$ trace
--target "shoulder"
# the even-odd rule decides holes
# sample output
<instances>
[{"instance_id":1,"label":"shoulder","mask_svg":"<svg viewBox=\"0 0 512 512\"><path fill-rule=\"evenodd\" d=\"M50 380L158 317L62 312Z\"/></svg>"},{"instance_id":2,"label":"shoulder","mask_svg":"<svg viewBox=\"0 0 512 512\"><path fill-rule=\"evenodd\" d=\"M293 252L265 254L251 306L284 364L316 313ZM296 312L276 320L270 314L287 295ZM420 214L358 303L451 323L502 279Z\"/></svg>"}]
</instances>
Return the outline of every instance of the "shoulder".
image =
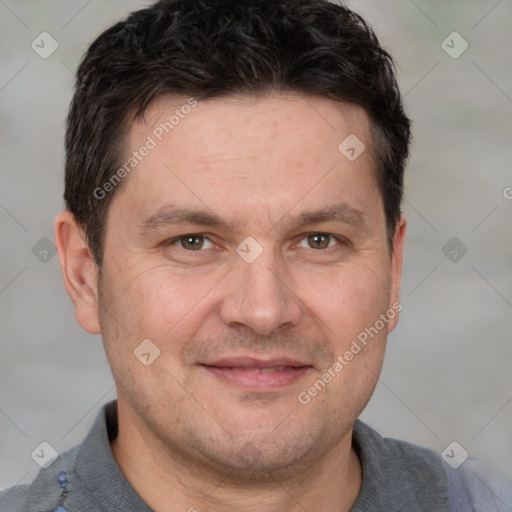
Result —
<instances>
[{"instance_id":1,"label":"shoulder","mask_svg":"<svg viewBox=\"0 0 512 512\"><path fill-rule=\"evenodd\" d=\"M99 412L88 434L82 443L59 455L48 467L41 469L31 484L12 487L0 493L0 512L42 512L64 510L63 503L75 510L87 511L100 510L97 506L87 483L102 487L107 474L111 479L117 468L118 477L123 478L110 452L109 437L117 434L117 404L115 400L104 405Z\"/></svg>"},{"instance_id":2,"label":"shoulder","mask_svg":"<svg viewBox=\"0 0 512 512\"><path fill-rule=\"evenodd\" d=\"M447 476L451 509L456 512L470 510L503 512L512 510L512 478L485 463L473 459L469 459L456 470L445 464L445 469Z\"/></svg>"},{"instance_id":3,"label":"shoulder","mask_svg":"<svg viewBox=\"0 0 512 512\"><path fill-rule=\"evenodd\" d=\"M447 479L440 456L431 450L402 441L383 437L374 430L360 421L356 421L353 432L353 445L360 459L363 472L363 478L360 496L360 506L354 510L384 510L388 511L401 510L413 510L417 512L449 512Z\"/></svg>"},{"instance_id":4,"label":"shoulder","mask_svg":"<svg viewBox=\"0 0 512 512\"><path fill-rule=\"evenodd\" d=\"M20 485L0 492L0 512L24 512L27 510L30 491L30 485Z\"/></svg>"},{"instance_id":5,"label":"shoulder","mask_svg":"<svg viewBox=\"0 0 512 512\"><path fill-rule=\"evenodd\" d=\"M355 447L362 460L362 463L379 470L381 478L386 479L391 478L395 479L399 475L407 475L407 481L419 480L424 484L426 475L430 474L438 481L446 483L446 476L440 455L431 450L405 441L384 437L363 422L357 421L355 425L353 434Z\"/></svg>"},{"instance_id":6,"label":"shoulder","mask_svg":"<svg viewBox=\"0 0 512 512\"><path fill-rule=\"evenodd\" d=\"M354 442L363 466L369 468L378 483L379 491L383 503L392 504L387 510L399 510L406 500L415 503L415 510L423 510L422 506L427 505L425 510L446 510L452 512L469 512L477 510L483 512L510 512L512 508L512 479L504 474L480 461L469 459L456 469L452 469L443 459L440 454L432 450L403 441L384 437L358 420L354 428ZM434 501L437 505L432 508Z\"/></svg>"},{"instance_id":7,"label":"shoulder","mask_svg":"<svg viewBox=\"0 0 512 512\"><path fill-rule=\"evenodd\" d=\"M63 475L74 473L75 462L79 446L62 454L47 468L41 469L32 483L12 487L0 492L0 512L25 512L53 510L61 498L64 489L63 482Z\"/></svg>"}]
</instances>

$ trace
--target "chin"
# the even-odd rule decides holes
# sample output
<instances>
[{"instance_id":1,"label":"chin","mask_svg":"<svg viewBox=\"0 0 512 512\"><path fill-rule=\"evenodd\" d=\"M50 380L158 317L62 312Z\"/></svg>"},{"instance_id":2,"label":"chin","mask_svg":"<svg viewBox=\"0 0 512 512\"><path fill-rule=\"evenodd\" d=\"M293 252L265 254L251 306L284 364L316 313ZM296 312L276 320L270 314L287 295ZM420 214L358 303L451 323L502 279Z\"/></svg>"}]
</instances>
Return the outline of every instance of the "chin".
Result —
<instances>
[{"instance_id":1,"label":"chin","mask_svg":"<svg viewBox=\"0 0 512 512\"><path fill-rule=\"evenodd\" d=\"M205 439L197 439L194 443L202 458L211 471L225 475L226 479L237 485L251 485L290 480L307 471L314 464L316 460L331 449L333 440L329 436L318 433L314 435L310 432L297 431L293 432L288 427L285 432L275 429L269 436L269 431L261 432L240 432L240 438L236 439L226 437L205 443Z\"/></svg>"}]
</instances>

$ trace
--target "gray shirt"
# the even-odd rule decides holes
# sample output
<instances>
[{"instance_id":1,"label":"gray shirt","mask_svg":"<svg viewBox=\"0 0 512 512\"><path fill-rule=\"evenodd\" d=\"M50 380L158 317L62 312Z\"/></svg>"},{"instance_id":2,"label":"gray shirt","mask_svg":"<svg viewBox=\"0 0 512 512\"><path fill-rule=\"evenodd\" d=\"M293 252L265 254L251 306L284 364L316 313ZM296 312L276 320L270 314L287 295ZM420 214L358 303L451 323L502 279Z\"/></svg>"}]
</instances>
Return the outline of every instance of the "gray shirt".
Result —
<instances>
[{"instance_id":1,"label":"gray shirt","mask_svg":"<svg viewBox=\"0 0 512 512\"><path fill-rule=\"evenodd\" d=\"M512 481L466 461L460 468L453 470L433 451L401 441L385 438L358 420L354 427L353 444L361 461L363 476L361 492L353 508L352 512L421 512L512 511ZM0 493L0 512L151 512L125 478L113 457L109 442L118 435L117 404L114 400L103 407L84 442L78 446L59 456L48 468L42 470L31 484L17 486Z\"/></svg>"}]
</instances>

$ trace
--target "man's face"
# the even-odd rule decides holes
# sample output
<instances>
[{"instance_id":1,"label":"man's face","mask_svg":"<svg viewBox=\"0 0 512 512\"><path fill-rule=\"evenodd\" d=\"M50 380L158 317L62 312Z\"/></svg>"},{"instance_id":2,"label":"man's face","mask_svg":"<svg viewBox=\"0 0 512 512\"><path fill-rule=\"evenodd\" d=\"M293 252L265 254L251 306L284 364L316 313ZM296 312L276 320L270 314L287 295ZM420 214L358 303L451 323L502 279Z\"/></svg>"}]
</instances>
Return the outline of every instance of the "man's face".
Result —
<instances>
[{"instance_id":1,"label":"man's face","mask_svg":"<svg viewBox=\"0 0 512 512\"><path fill-rule=\"evenodd\" d=\"M369 400L380 372L388 331L394 327L396 317L375 330L376 321L398 300L403 225L396 231L394 255L388 250L383 202L375 182L369 119L361 109L318 98L287 95L258 97L246 97L200 102L160 141L152 132L186 101L163 99L152 105L142 120L133 124L127 142L126 160L151 138L157 144L134 168L112 202L108 216L100 288L99 317L107 355L117 384L121 422L130 418L150 445L155 443L170 454L203 463L256 472L284 468L322 456L339 443ZM344 156L338 147L352 133L366 145L366 150L354 161L349 147ZM352 358L343 357L360 333L373 326L373 334ZM153 343L161 354L147 367L133 353L143 340L151 340L145 362L154 358ZM318 393L307 391L331 368L331 377ZM346 364L332 368L340 355Z\"/></svg>"}]
</instances>

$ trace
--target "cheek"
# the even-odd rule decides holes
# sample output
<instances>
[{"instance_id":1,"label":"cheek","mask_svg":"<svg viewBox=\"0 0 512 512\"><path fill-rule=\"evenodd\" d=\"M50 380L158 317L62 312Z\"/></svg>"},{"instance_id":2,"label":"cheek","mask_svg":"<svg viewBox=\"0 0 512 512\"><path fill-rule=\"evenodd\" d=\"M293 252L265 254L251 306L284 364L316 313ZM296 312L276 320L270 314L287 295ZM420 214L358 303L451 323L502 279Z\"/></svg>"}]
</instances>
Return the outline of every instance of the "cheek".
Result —
<instances>
[{"instance_id":1,"label":"cheek","mask_svg":"<svg viewBox=\"0 0 512 512\"><path fill-rule=\"evenodd\" d=\"M106 309L113 314L107 315L107 321L125 337L129 332L133 343L139 343L148 337L164 350L172 350L178 340L189 340L200 328L208 316L223 299L223 277L229 269L219 269L209 272L179 272L165 264L149 267L136 262L129 267L113 269L104 287L108 294ZM387 309L389 297L389 277L383 261L376 261L371 253L354 259L352 263L315 271L292 268L289 275L291 288L299 301L306 305L305 316L315 315L329 328L324 334L336 344L338 340L343 343L369 325L374 323L376 318ZM174 340L170 347L169 340Z\"/></svg>"},{"instance_id":2,"label":"cheek","mask_svg":"<svg viewBox=\"0 0 512 512\"><path fill-rule=\"evenodd\" d=\"M211 275L178 275L175 270L163 265L155 267L142 269L133 268L117 275L115 279L111 279L110 300L113 315L123 327L127 331L140 342L148 337L163 349L169 349L168 340L177 338L186 340L192 333L199 323L197 319L208 300L208 294L218 279Z\"/></svg>"},{"instance_id":3,"label":"cheek","mask_svg":"<svg viewBox=\"0 0 512 512\"><path fill-rule=\"evenodd\" d=\"M388 309L390 281L385 269L377 266L374 261L372 265L368 264L348 265L334 269L330 269L328 273L319 275L303 274L296 279L301 291L300 296L311 310L330 327L337 339L346 341L348 337L356 336L363 329L374 323L378 317Z\"/></svg>"},{"instance_id":4,"label":"cheek","mask_svg":"<svg viewBox=\"0 0 512 512\"><path fill-rule=\"evenodd\" d=\"M167 270L161 267L141 272L121 272L114 276L110 275L103 285L102 303L100 309L102 313L102 331L107 357L119 391L142 411L148 411L154 401L153 397L166 390L163 402L178 407L179 401L184 399L179 382L184 382L185 376L178 362L178 357L183 345L193 334L192 330L198 322L190 322L192 307L200 298ZM149 365L144 364L144 355L149 352ZM189 290L188 295L182 291Z\"/></svg>"},{"instance_id":5,"label":"cheek","mask_svg":"<svg viewBox=\"0 0 512 512\"><path fill-rule=\"evenodd\" d=\"M383 259L379 264L361 264L334 275L330 285L335 290L329 294L324 294L322 301L322 310L328 317L324 317L331 327L332 331L330 335L336 358L341 358L340 366L335 367L340 371L334 371L335 376L328 391L331 400L344 403L343 411L354 407L354 412L358 415L372 394L382 366L387 336L387 323L380 320L380 315L386 313L389 308L390 277L386 269L386 263Z\"/></svg>"}]
</instances>

